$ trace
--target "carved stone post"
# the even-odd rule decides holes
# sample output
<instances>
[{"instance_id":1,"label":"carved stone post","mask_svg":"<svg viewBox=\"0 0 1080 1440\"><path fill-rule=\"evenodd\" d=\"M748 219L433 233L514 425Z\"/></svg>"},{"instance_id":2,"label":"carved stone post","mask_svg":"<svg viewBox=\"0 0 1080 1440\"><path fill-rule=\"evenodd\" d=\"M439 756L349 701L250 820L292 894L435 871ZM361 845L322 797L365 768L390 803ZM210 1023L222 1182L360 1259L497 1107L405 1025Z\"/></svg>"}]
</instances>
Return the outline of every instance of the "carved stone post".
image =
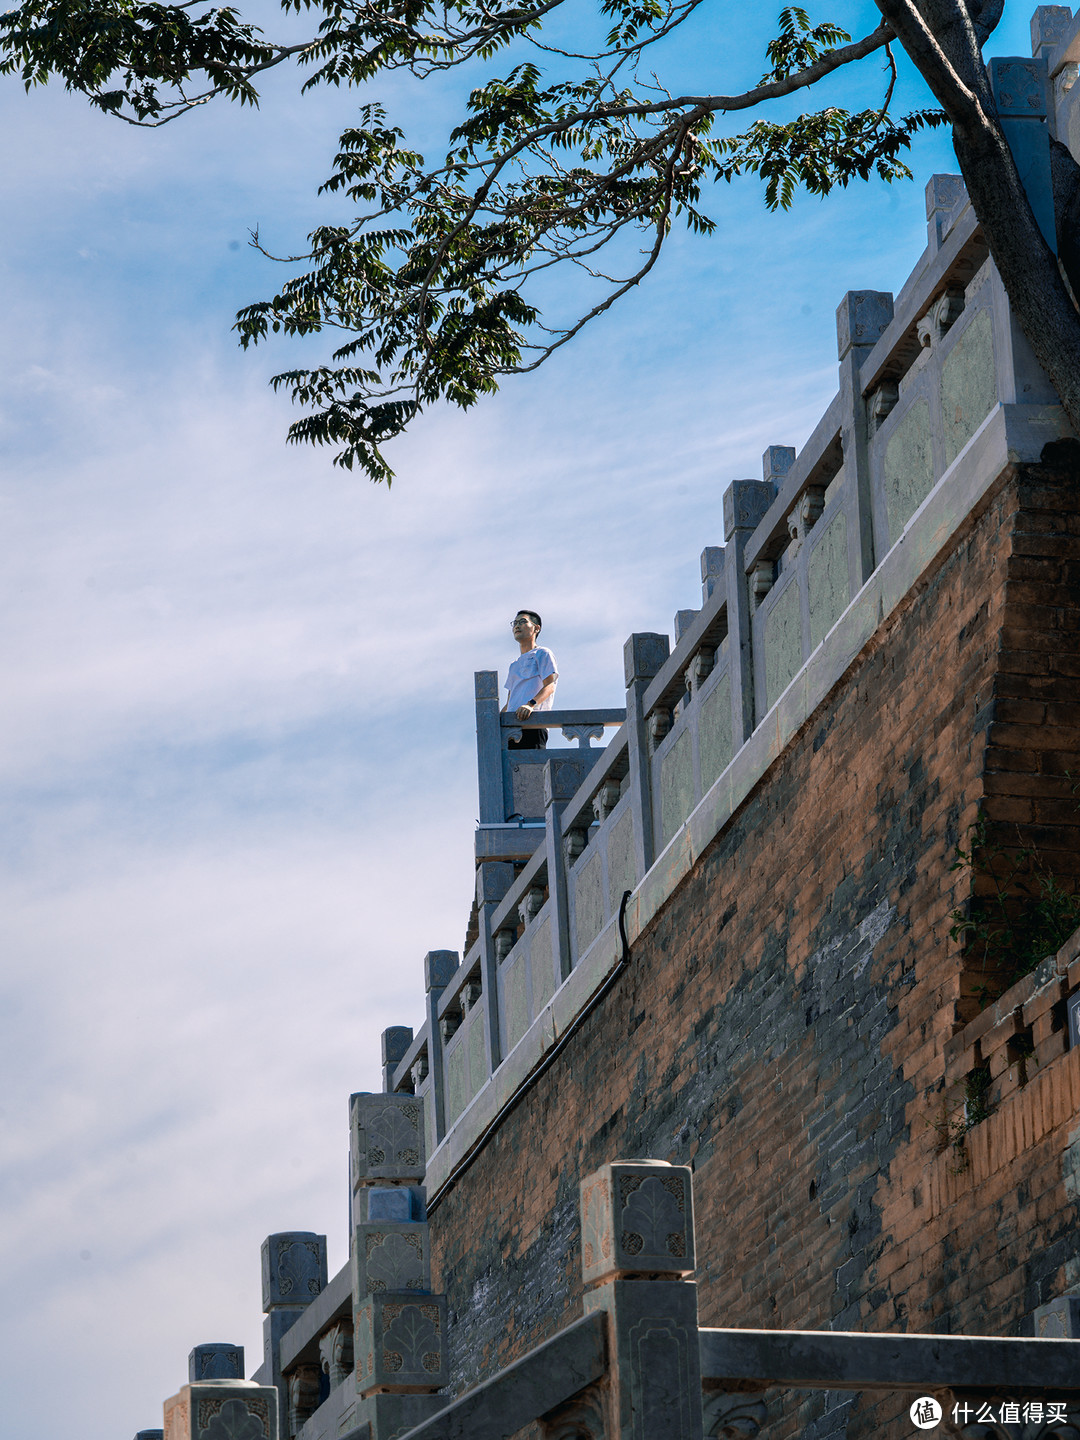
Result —
<instances>
[{"instance_id":1,"label":"carved stone post","mask_svg":"<svg viewBox=\"0 0 1080 1440\"><path fill-rule=\"evenodd\" d=\"M609 1370L607 1380L607 1440L702 1440L702 1398L695 1284L685 1279L696 1267L691 1170L656 1160L614 1161L581 1182L582 1253L585 1313L607 1312L609 1328Z\"/></svg>"},{"instance_id":2,"label":"carved stone post","mask_svg":"<svg viewBox=\"0 0 1080 1440\"><path fill-rule=\"evenodd\" d=\"M994 57L989 62L989 74L1002 130L1013 154L1021 181L1042 234L1052 253L1057 255L1057 243L1047 118L1048 67L1046 57Z\"/></svg>"},{"instance_id":3,"label":"carved stone post","mask_svg":"<svg viewBox=\"0 0 1080 1440\"><path fill-rule=\"evenodd\" d=\"M498 672L481 671L474 674L479 794L479 820L481 824L505 822L507 811L504 798L503 760L498 681Z\"/></svg>"},{"instance_id":4,"label":"carved stone post","mask_svg":"<svg viewBox=\"0 0 1080 1440\"><path fill-rule=\"evenodd\" d=\"M676 645L679 643L684 633L688 631L701 611L697 609L681 609L675 613L673 625Z\"/></svg>"},{"instance_id":5,"label":"carved stone post","mask_svg":"<svg viewBox=\"0 0 1080 1440\"><path fill-rule=\"evenodd\" d=\"M358 1221L354 1226L350 1258L354 1316L353 1349L357 1400L349 1422L353 1430L369 1425L370 1440L388 1440L424 1420L442 1405L435 1391L447 1381L445 1296L431 1294L429 1231L421 1182L425 1167L422 1103L410 1096L360 1094L352 1096L353 1173Z\"/></svg>"},{"instance_id":6,"label":"carved stone post","mask_svg":"<svg viewBox=\"0 0 1080 1440\"><path fill-rule=\"evenodd\" d=\"M485 1032L488 1050L488 1073L493 1074L503 1058L498 995L498 960L491 922L492 913L505 896L514 878L514 868L511 862L481 862L477 869L476 886L477 912L481 949L481 1002L484 1007Z\"/></svg>"},{"instance_id":7,"label":"carved stone post","mask_svg":"<svg viewBox=\"0 0 1080 1440\"><path fill-rule=\"evenodd\" d=\"M296 1436L305 1423L318 1408L321 1400L321 1368L313 1363L301 1363L292 1368L287 1376L288 1390L287 1430L290 1437Z\"/></svg>"},{"instance_id":8,"label":"carved stone post","mask_svg":"<svg viewBox=\"0 0 1080 1440\"><path fill-rule=\"evenodd\" d=\"M732 737L734 752L749 738L755 725L754 674L751 622L750 592L744 557L745 546L775 497L775 487L771 482L746 479L732 482L723 494L723 510L726 560L722 577L727 589L727 603L729 666L732 706Z\"/></svg>"},{"instance_id":9,"label":"carved stone post","mask_svg":"<svg viewBox=\"0 0 1080 1440\"><path fill-rule=\"evenodd\" d=\"M545 799L547 866L549 896L553 899L554 923L551 930L554 974L553 983L556 988L569 974L572 960L569 923L567 864L563 849L561 823L561 812L567 801L571 799L581 782L581 767L573 762L548 761L545 765Z\"/></svg>"},{"instance_id":10,"label":"carved stone post","mask_svg":"<svg viewBox=\"0 0 1080 1440\"><path fill-rule=\"evenodd\" d=\"M1075 1295L1065 1295L1036 1308L1033 1313L1035 1338L1050 1338L1073 1339L1080 1338L1080 1298Z\"/></svg>"},{"instance_id":11,"label":"carved stone post","mask_svg":"<svg viewBox=\"0 0 1080 1440\"><path fill-rule=\"evenodd\" d=\"M310 1232L281 1232L267 1236L261 1247L264 1359L264 1373L278 1394L278 1408L287 1440L290 1401L289 1384L280 1367L280 1340L327 1284L326 1237ZM221 1348L203 1346L192 1352L192 1358L205 1350ZM241 1349L238 1374L243 1374L243 1353Z\"/></svg>"},{"instance_id":12,"label":"carved stone post","mask_svg":"<svg viewBox=\"0 0 1080 1440\"><path fill-rule=\"evenodd\" d=\"M950 229L954 214L958 209L962 199L966 198L966 190L961 176L952 174L934 174L925 187L925 203L928 233L928 246L932 254L940 248Z\"/></svg>"},{"instance_id":13,"label":"carved stone post","mask_svg":"<svg viewBox=\"0 0 1080 1440\"><path fill-rule=\"evenodd\" d=\"M725 557L724 547L716 546L708 546L703 549L700 557L703 605L709 600L715 588L723 584Z\"/></svg>"},{"instance_id":14,"label":"carved stone post","mask_svg":"<svg viewBox=\"0 0 1080 1440\"><path fill-rule=\"evenodd\" d=\"M788 474L796 459L796 451L794 447L778 445L773 445L766 448L762 457L762 469L764 481L774 486L774 493L779 493Z\"/></svg>"},{"instance_id":15,"label":"carved stone post","mask_svg":"<svg viewBox=\"0 0 1080 1440\"><path fill-rule=\"evenodd\" d=\"M845 481L844 513L846 518L849 598L857 593L873 571L876 553L883 556L889 546L888 535L875 534L874 509L869 460L869 418L861 387L861 368L873 347L893 320L893 296L890 292L856 291L846 293L837 310L837 329L840 389L843 418L841 436Z\"/></svg>"},{"instance_id":16,"label":"carved stone post","mask_svg":"<svg viewBox=\"0 0 1080 1440\"><path fill-rule=\"evenodd\" d=\"M188 1355L189 1383L207 1380L244 1379L244 1347L225 1343L212 1343L195 1346Z\"/></svg>"},{"instance_id":17,"label":"carved stone post","mask_svg":"<svg viewBox=\"0 0 1080 1440\"><path fill-rule=\"evenodd\" d=\"M178 1394L165 1401L163 1440L226 1440L230 1436L243 1435L246 1440L279 1440L278 1389L274 1386L261 1386L243 1378L190 1383L182 1387Z\"/></svg>"},{"instance_id":18,"label":"carved stone post","mask_svg":"<svg viewBox=\"0 0 1080 1440\"><path fill-rule=\"evenodd\" d=\"M628 747L637 866L636 883L641 881L655 858L651 773L651 749L645 727L642 701L649 683L661 669L669 654L669 639L665 634L637 633L630 636L624 646L624 669L626 682Z\"/></svg>"},{"instance_id":19,"label":"carved stone post","mask_svg":"<svg viewBox=\"0 0 1080 1440\"><path fill-rule=\"evenodd\" d=\"M393 1076L400 1062L407 1052L414 1038L413 1027L396 1026L385 1029L382 1034L383 1089L388 1093L392 1088Z\"/></svg>"},{"instance_id":20,"label":"carved stone post","mask_svg":"<svg viewBox=\"0 0 1080 1440\"><path fill-rule=\"evenodd\" d=\"M457 952L435 951L427 953L424 963L430 1080L430 1092L433 1108L431 1131L434 1145L440 1143L445 1134L445 1079L442 1037L437 1011L439 998L458 967L459 959Z\"/></svg>"}]
</instances>

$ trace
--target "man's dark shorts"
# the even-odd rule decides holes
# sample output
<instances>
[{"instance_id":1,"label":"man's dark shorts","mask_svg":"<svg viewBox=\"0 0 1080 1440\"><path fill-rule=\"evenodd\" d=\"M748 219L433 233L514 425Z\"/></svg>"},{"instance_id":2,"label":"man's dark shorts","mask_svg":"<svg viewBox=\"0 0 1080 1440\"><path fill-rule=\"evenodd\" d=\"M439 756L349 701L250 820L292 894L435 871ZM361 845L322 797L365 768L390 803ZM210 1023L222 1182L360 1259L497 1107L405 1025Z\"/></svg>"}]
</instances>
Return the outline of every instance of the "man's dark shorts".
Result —
<instances>
[{"instance_id":1,"label":"man's dark shorts","mask_svg":"<svg viewBox=\"0 0 1080 1440\"><path fill-rule=\"evenodd\" d=\"M522 738L518 740L510 739L507 743L507 750L541 749L547 747L549 730L528 728L522 727Z\"/></svg>"}]
</instances>

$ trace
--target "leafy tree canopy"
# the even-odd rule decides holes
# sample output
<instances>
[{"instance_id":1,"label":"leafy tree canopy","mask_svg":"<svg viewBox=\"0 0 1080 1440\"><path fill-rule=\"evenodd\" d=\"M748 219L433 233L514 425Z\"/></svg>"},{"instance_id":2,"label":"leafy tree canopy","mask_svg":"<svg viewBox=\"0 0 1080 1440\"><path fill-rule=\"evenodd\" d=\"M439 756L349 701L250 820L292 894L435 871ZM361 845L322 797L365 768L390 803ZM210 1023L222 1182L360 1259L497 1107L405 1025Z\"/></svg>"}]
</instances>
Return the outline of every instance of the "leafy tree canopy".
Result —
<instances>
[{"instance_id":1,"label":"leafy tree canopy","mask_svg":"<svg viewBox=\"0 0 1080 1440\"><path fill-rule=\"evenodd\" d=\"M855 179L909 177L904 158L915 132L950 121L979 137L980 114L1001 139L978 51L1001 14L1001 0L880 0L881 23L859 38L795 5L782 8L759 82L740 93L688 95L668 91L656 70L664 42L703 8L703 0L599 0L597 44L580 52L560 43L560 0L282 0L282 9L312 20L312 35L299 43L274 43L233 8L118 0L30 0L0 18L0 68L31 87L57 77L100 109L134 125L159 126L220 96L255 105L260 74L289 60L305 68L305 89L322 84L363 86L401 69L421 78L474 61L502 69L474 87L445 153L434 162L419 154L376 102L361 105L358 123L344 132L325 192L342 192L357 208L351 223L316 226L303 255L280 257L303 268L270 299L241 310L236 326L245 347L276 331L299 336L329 330L341 339L327 364L274 377L307 412L289 430L290 439L338 446L337 463L389 481L391 474L381 448L425 406L442 399L468 408L507 374L533 369L650 273L674 224L709 235L716 183L749 173L762 177L767 206L788 207L799 187L820 196ZM784 121L769 105L872 56L882 78L874 108L851 111L830 104ZM597 288L595 302L568 323L547 325L537 303L537 285L550 268L577 266ZM897 37L928 79L942 107L894 114ZM1012 165L1009 204L1026 204ZM750 110L762 112L744 129L737 122ZM999 167L1013 164L1002 141Z\"/></svg>"}]
</instances>

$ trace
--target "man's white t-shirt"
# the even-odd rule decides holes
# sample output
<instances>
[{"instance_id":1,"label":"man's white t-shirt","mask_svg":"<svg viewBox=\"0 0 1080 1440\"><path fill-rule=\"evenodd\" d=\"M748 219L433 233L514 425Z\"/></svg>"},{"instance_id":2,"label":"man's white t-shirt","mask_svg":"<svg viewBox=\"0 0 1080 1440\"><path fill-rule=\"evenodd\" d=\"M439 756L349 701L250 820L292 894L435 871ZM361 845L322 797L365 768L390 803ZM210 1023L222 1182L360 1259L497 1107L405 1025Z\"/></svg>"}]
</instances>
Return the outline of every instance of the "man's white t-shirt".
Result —
<instances>
[{"instance_id":1,"label":"man's white t-shirt","mask_svg":"<svg viewBox=\"0 0 1080 1440\"><path fill-rule=\"evenodd\" d=\"M544 679L557 673L555 658L550 650L537 646L521 655L509 665L505 687L508 692L507 712L512 714L522 705L532 702ZM537 708L544 710L552 708L554 687Z\"/></svg>"}]
</instances>

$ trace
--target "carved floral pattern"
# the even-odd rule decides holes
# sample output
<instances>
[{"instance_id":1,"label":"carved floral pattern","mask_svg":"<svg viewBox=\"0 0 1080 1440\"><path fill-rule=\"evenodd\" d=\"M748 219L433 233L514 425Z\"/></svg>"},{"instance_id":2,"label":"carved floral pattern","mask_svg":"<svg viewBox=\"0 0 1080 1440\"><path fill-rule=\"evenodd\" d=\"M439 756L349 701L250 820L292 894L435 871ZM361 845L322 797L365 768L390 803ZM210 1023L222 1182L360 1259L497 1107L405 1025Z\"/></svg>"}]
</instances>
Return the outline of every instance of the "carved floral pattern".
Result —
<instances>
[{"instance_id":1,"label":"carved floral pattern","mask_svg":"<svg viewBox=\"0 0 1080 1440\"><path fill-rule=\"evenodd\" d=\"M269 1435L268 1406L265 1398L256 1396L246 1402L237 1398L211 1399L200 1400L198 1410L199 1440L266 1440Z\"/></svg>"},{"instance_id":2,"label":"carved floral pattern","mask_svg":"<svg viewBox=\"0 0 1080 1440\"><path fill-rule=\"evenodd\" d=\"M1003 115L1038 115L1044 113L1043 88L1041 69L1036 61L1009 57L1007 61L999 61L995 71L998 110Z\"/></svg>"},{"instance_id":3,"label":"carved floral pattern","mask_svg":"<svg viewBox=\"0 0 1080 1440\"><path fill-rule=\"evenodd\" d=\"M755 1440L767 1415L767 1408L763 1400L751 1393L733 1393L717 1392L706 1395L703 1399L703 1429L705 1440Z\"/></svg>"},{"instance_id":4,"label":"carved floral pattern","mask_svg":"<svg viewBox=\"0 0 1080 1440\"><path fill-rule=\"evenodd\" d=\"M666 1184L658 1177L646 1177L635 1186L623 1205L621 1216L621 1248L629 1255L669 1256L680 1259L686 1256L685 1223L680 1180L676 1177L665 1177L670 1183ZM638 1177L623 1177L624 1195L627 1182ZM677 1191L672 1187L673 1178Z\"/></svg>"},{"instance_id":5,"label":"carved floral pattern","mask_svg":"<svg viewBox=\"0 0 1080 1440\"><path fill-rule=\"evenodd\" d=\"M311 1296L319 1295L321 1289L320 1264L320 1251L318 1242L314 1240L299 1242L283 1238L277 1241L277 1254L276 1267L279 1293L282 1298L291 1295L295 1288Z\"/></svg>"},{"instance_id":6,"label":"carved floral pattern","mask_svg":"<svg viewBox=\"0 0 1080 1440\"><path fill-rule=\"evenodd\" d=\"M420 1110L418 1106L387 1105L370 1113L367 1118L366 1133L368 1166L379 1167L397 1164L413 1167L419 1164L420 1156L418 1143Z\"/></svg>"},{"instance_id":7,"label":"carved floral pattern","mask_svg":"<svg viewBox=\"0 0 1080 1440\"><path fill-rule=\"evenodd\" d=\"M351 1326L345 1321L341 1321L326 1332L319 1340L319 1350L322 1369L328 1375L330 1388L334 1389L346 1379L351 1368L352 1332Z\"/></svg>"},{"instance_id":8,"label":"carved floral pattern","mask_svg":"<svg viewBox=\"0 0 1080 1440\"><path fill-rule=\"evenodd\" d=\"M421 1234L405 1235L395 1232L388 1233L378 1232L366 1235L366 1269L369 1293L400 1290L424 1290L423 1246Z\"/></svg>"},{"instance_id":9,"label":"carved floral pattern","mask_svg":"<svg viewBox=\"0 0 1080 1440\"><path fill-rule=\"evenodd\" d=\"M600 1386L593 1384L568 1401L540 1417L538 1424L541 1440L605 1440L603 1394Z\"/></svg>"},{"instance_id":10,"label":"carved floral pattern","mask_svg":"<svg viewBox=\"0 0 1080 1440\"><path fill-rule=\"evenodd\" d=\"M437 1373L442 1365L439 1309L437 1305L388 1305L383 1310L384 1326L382 1364L386 1372Z\"/></svg>"}]
</instances>

